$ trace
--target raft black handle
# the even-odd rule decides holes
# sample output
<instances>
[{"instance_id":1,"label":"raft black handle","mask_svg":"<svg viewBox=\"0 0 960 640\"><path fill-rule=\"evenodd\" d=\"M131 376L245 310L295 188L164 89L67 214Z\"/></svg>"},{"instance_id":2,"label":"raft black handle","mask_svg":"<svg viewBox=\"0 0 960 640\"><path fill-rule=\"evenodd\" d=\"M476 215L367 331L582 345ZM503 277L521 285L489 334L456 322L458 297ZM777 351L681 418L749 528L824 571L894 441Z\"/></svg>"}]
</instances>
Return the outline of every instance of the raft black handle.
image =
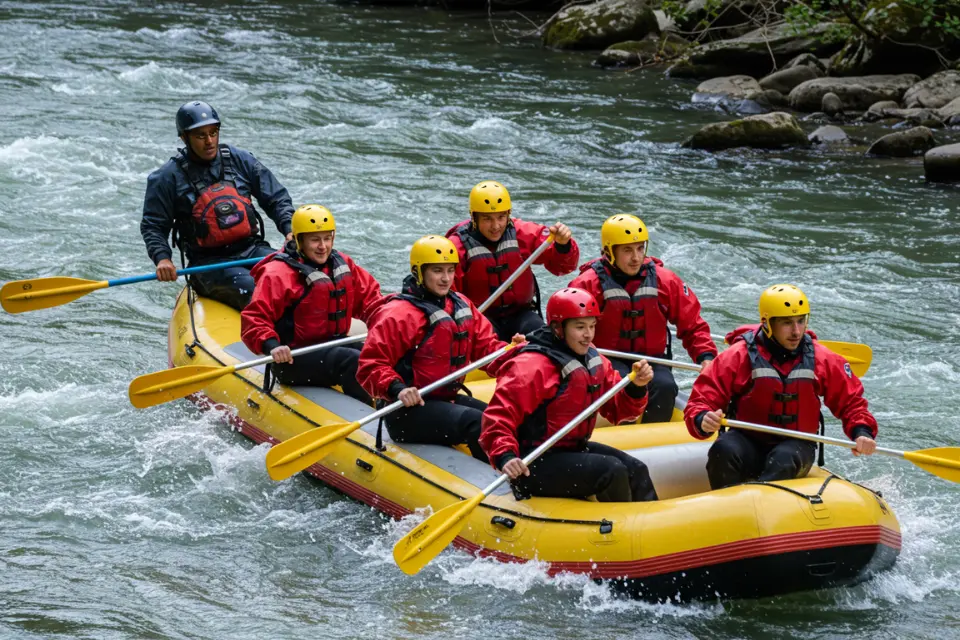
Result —
<instances>
[{"instance_id":1,"label":"raft black handle","mask_svg":"<svg viewBox=\"0 0 960 640\"><path fill-rule=\"evenodd\" d=\"M491 522L494 525L499 525L511 530L515 528L516 522L509 518L500 515L492 517Z\"/></svg>"},{"instance_id":2,"label":"raft black handle","mask_svg":"<svg viewBox=\"0 0 960 640\"><path fill-rule=\"evenodd\" d=\"M373 470L373 465L359 458L356 461L356 465L365 471L369 472Z\"/></svg>"},{"instance_id":3,"label":"raft black handle","mask_svg":"<svg viewBox=\"0 0 960 640\"><path fill-rule=\"evenodd\" d=\"M610 534L613 530L613 522L612 522L605 519L601 521L599 532L602 534Z\"/></svg>"}]
</instances>

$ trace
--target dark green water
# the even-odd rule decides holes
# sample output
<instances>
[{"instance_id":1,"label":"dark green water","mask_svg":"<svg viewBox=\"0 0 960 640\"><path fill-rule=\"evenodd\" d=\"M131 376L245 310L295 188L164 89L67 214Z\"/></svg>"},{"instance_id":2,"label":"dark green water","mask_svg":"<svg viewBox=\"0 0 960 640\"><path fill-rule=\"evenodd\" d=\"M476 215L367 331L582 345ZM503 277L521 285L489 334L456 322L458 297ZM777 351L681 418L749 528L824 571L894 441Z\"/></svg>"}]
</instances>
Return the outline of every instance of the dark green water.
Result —
<instances>
[{"instance_id":1,"label":"dark green water","mask_svg":"<svg viewBox=\"0 0 960 640\"><path fill-rule=\"evenodd\" d=\"M813 300L813 328L824 338L869 343L876 356L865 385L886 446L903 449L957 444L960 319L957 191L926 187L917 162L867 160L835 154L733 152L714 156L680 150L676 142L719 115L690 106L691 88L653 72L605 73L589 68L590 55L545 52L508 36L527 27L518 17L500 26L498 45L483 15L303 2L220 4L2 2L0 17L0 281L50 275L105 279L150 271L138 230L145 176L176 150L173 111L189 98L206 98L222 112L224 140L253 151L284 181L297 203L321 201L339 217L338 243L392 290L398 286L411 242L427 232L442 232L463 217L470 186L490 177L509 185L520 218L570 223L587 256L596 255L601 220L618 211L636 211L653 229L652 249L700 294L708 321L719 333L752 319L759 291L778 280L799 284ZM831 467L884 493L902 520L905 547L895 569L859 587L757 601L658 606L622 600L578 577L546 578L542 566L504 566L449 551L414 579L399 573L389 555L401 526L302 477L276 484L264 473L264 452L182 401L138 413L125 400L131 378L166 365L165 327L177 288L151 283L95 293L64 307L0 319L0 638L353 638L357 637L706 638L959 637L960 565L956 487L895 459L854 460L841 450L829 452ZM540 274L548 292L564 281Z\"/></svg>"}]
</instances>

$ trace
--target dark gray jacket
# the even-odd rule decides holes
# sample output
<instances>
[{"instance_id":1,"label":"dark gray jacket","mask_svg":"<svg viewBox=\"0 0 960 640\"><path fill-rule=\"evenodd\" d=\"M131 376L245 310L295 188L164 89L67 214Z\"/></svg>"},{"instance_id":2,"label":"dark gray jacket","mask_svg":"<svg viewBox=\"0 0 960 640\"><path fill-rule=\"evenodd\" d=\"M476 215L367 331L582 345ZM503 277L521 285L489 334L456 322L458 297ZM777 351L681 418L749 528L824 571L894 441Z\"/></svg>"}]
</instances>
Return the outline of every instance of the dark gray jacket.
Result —
<instances>
[{"instance_id":1,"label":"dark gray jacket","mask_svg":"<svg viewBox=\"0 0 960 640\"><path fill-rule=\"evenodd\" d=\"M173 157L148 176L140 228L149 255L155 264L164 259L171 259L172 253L169 237L176 223L190 219L197 194L175 159ZM228 145L233 158L234 169L237 175L236 188L239 193L248 198L252 195L265 213L275 222L278 229L284 235L290 232L293 209L290 195L269 170L247 151ZM201 169L201 175L208 184L220 181L222 174L220 153L208 166L194 162L194 166ZM185 242L186 257L191 260L202 252ZM184 154L186 149L180 149L180 154Z\"/></svg>"}]
</instances>

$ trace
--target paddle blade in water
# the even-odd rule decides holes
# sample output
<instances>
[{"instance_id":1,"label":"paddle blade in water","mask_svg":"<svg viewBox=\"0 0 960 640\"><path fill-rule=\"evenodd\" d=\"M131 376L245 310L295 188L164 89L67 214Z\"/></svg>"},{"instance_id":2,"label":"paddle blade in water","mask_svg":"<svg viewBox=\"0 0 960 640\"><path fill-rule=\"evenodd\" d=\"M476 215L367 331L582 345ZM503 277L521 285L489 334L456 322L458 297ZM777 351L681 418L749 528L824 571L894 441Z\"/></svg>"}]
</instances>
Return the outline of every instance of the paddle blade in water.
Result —
<instances>
[{"instance_id":1,"label":"paddle blade in water","mask_svg":"<svg viewBox=\"0 0 960 640\"><path fill-rule=\"evenodd\" d=\"M854 343L833 341L820 341L821 345L842 356L848 361L854 374L858 377L864 376L867 372L872 361L872 349L867 345L858 343Z\"/></svg>"},{"instance_id":2,"label":"paddle blade in water","mask_svg":"<svg viewBox=\"0 0 960 640\"><path fill-rule=\"evenodd\" d=\"M298 435L275 445L267 452L266 461L267 469L271 478L275 480L283 480L295 474L308 468L323 458L329 452L329 445L336 443L360 427L360 421L350 423L337 423L316 428Z\"/></svg>"},{"instance_id":3,"label":"paddle blade in water","mask_svg":"<svg viewBox=\"0 0 960 640\"><path fill-rule=\"evenodd\" d=\"M904 452L904 458L926 471L941 478L956 483L960 482L960 447L942 447L909 452Z\"/></svg>"},{"instance_id":4,"label":"paddle blade in water","mask_svg":"<svg viewBox=\"0 0 960 640\"><path fill-rule=\"evenodd\" d=\"M130 383L128 393L132 405L137 408L145 408L188 396L205 388L213 380L233 372L235 367L191 365L164 370L139 376Z\"/></svg>"},{"instance_id":5,"label":"paddle blade in water","mask_svg":"<svg viewBox=\"0 0 960 640\"><path fill-rule=\"evenodd\" d=\"M434 514L398 541L394 546L393 557L398 567L409 576L417 573L452 542L458 535L467 519L473 511L484 499L485 495L481 493L469 500L451 505Z\"/></svg>"},{"instance_id":6,"label":"paddle blade in water","mask_svg":"<svg viewBox=\"0 0 960 640\"><path fill-rule=\"evenodd\" d=\"M0 304L5 311L14 314L53 307L68 303L95 290L107 287L107 281L97 281L68 277L51 277L9 282L0 289Z\"/></svg>"}]
</instances>

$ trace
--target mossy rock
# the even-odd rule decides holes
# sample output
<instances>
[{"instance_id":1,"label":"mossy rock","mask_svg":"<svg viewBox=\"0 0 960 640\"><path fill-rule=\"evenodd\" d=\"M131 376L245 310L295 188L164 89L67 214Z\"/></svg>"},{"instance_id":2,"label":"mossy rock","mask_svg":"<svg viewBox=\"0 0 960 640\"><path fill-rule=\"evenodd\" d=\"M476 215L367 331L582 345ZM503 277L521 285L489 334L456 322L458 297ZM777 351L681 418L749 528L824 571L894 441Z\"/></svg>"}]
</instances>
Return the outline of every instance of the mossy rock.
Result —
<instances>
[{"instance_id":1,"label":"mossy rock","mask_svg":"<svg viewBox=\"0 0 960 640\"><path fill-rule=\"evenodd\" d=\"M810 142L797 121L792 115L784 112L773 113L751 116L738 120L707 125L695 134L682 145L687 148L714 151L732 148L743 147L770 149L798 146L809 146Z\"/></svg>"},{"instance_id":2,"label":"mossy rock","mask_svg":"<svg viewBox=\"0 0 960 640\"><path fill-rule=\"evenodd\" d=\"M662 62L676 57L682 53L689 44L677 36L663 34L659 37L649 36L642 40L634 40L616 43L605 49L595 61L595 65L603 68L635 66Z\"/></svg>"},{"instance_id":3,"label":"mossy rock","mask_svg":"<svg viewBox=\"0 0 960 640\"><path fill-rule=\"evenodd\" d=\"M658 22L649 0L601 0L590 4L572 6L562 10L551 18L544 32L543 39L544 46L560 49L576 49L581 50L604 49L614 44L632 40L641 40L650 33L659 34Z\"/></svg>"}]
</instances>

